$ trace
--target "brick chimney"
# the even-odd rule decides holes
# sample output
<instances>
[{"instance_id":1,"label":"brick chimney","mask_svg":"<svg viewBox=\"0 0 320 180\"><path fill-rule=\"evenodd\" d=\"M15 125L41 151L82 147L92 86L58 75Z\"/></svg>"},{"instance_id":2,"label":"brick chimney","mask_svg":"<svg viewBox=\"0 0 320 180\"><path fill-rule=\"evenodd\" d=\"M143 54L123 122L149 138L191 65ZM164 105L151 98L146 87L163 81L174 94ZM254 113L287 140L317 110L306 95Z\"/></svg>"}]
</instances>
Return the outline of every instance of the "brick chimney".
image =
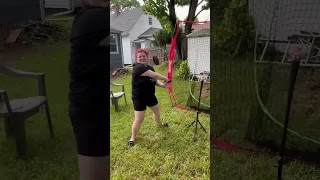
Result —
<instances>
[{"instance_id":1,"label":"brick chimney","mask_svg":"<svg viewBox=\"0 0 320 180\"><path fill-rule=\"evenodd\" d=\"M116 16L119 14L119 5L114 5L113 7L114 13Z\"/></svg>"}]
</instances>

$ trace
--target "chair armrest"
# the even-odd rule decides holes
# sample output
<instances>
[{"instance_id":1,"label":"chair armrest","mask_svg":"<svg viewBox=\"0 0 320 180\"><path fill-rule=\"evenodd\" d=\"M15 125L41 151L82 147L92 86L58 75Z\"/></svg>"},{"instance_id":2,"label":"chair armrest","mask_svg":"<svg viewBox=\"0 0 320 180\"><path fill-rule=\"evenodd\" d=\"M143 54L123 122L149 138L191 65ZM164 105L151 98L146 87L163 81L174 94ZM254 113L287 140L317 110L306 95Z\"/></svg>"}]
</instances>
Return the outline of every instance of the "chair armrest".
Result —
<instances>
[{"instance_id":1,"label":"chair armrest","mask_svg":"<svg viewBox=\"0 0 320 180\"><path fill-rule=\"evenodd\" d=\"M3 65L0 65L0 73L5 74L9 76L20 78L27 78L36 79L38 84L38 94L41 96L46 96L46 90L45 77L44 73L38 73L30 72L26 72L14 69L8 67Z\"/></svg>"},{"instance_id":2,"label":"chair armrest","mask_svg":"<svg viewBox=\"0 0 320 180\"><path fill-rule=\"evenodd\" d=\"M112 97L113 99L114 97L112 90L110 90L110 94Z\"/></svg>"},{"instance_id":3,"label":"chair armrest","mask_svg":"<svg viewBox=\"0 0 320 180\"><path fill-rule=\"evenodd\" d=\"M9 98L7 94L7 91L3 90L0 89L0 97L2 97L8 112L9 116L12 116L13 114L13 113L10 103Z\"/></svg>"},{"instance_id":4,"label":"chair armrest","mask_svg":"<svg viewBox=\"0 0 320 180\"><path fill-rule=\"evenodd\" d=\"M43 73L39 73L27 72L21 71L16 69L10 68L4 65L0 65L0 73L10 76L14 77L23 78L35 78L35 79L42 75L43 75Z\"/></svg>"},{"instance_id":5,"label":"chair armrest","mask_svg":"<svg viewBox=\"0 0 320 180\"><path fill-rule=\"evenodd\" d=\"M118 84L111 82L110 83L111 85L116 86L124 86L124 84Z\"/></svg>"},{"instance_id":6,"label":"chair armrest","mask_svg":"<svg viewBox=\"0 0 320 180\"><path fill-rule=\"evenodd\" d=\"M111 82L110 83L111 85L116 86L121 86L122 88L122 92L125 92L124 84L118 84Z\"/></svg>"}]
</instances>

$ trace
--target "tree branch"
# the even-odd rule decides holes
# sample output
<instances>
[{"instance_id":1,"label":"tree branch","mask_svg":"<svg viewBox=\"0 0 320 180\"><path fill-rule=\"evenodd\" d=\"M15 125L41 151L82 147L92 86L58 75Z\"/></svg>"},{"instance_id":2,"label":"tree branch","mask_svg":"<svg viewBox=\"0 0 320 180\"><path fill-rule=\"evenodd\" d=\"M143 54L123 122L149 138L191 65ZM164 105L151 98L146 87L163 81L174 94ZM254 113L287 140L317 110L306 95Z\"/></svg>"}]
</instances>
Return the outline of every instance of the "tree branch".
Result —
<instances>
[{"instance_id":1,"label":"tree branch","mask_svg":"<svg viewBox=\"0 0 320 180\"><path fill-rule=\"evenodd\" d=\"M197 7L201 4L204 0L201 0L197 5Z\"/></svg>"},{"instance_id":2,"label":"tree branch","mask_svg":"<svg viewBox=\"0 0 320 180\"><path fill-rule=\"evenodd\" d=\"M199 14L204 10L206 9L204 8L203 8L195 15L194 19L196 19Z\"/></svg>"}]
</instances>

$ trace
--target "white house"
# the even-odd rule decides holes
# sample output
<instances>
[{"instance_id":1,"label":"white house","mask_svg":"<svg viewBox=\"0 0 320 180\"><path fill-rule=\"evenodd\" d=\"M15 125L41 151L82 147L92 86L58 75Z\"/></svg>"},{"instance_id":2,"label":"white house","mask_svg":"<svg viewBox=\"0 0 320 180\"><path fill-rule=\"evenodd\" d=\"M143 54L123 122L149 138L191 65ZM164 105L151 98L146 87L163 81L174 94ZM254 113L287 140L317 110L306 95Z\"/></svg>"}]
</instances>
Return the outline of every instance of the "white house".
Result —
<instances>
[{"instance_id":1,"label":"white house","mask_svg":"<svg viewBox=\"0 0 320 180\"><path fill-rule=\"evenodd\" d=\"M121 39L122 43L123 53L123 65L132 65L135 61L135 53L136 49L141 48L151 48L151 40L153 40L152 35L159 30L163 28L158 20L158 19L151 15L144 14L141 8L136 8L126 11L120 12L118 7L116 5L114 8L114 13L110 15L110 26L111 26L122 31L121 38L113 37L116 39ZM115 34L111 34L111 36L118 36ZM114 52L110 52L111 54Z\"/></svg>"}]
</instances>

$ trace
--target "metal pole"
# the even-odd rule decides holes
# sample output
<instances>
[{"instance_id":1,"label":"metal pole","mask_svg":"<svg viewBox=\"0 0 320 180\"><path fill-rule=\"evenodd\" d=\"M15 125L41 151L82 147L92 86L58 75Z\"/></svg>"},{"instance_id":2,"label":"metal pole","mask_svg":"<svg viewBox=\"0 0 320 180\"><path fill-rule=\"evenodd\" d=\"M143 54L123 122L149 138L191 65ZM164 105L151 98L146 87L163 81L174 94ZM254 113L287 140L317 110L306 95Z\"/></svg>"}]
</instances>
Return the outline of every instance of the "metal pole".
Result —
<instances>
[{"instance_id":1,"label":"metal pole","mask_svg":"<svg viewBox=\"0 0 320 180\"><path fill-rule=\"evenodd\" d=\"M291 104L293 96L294 88L296 81L296 80L300 65L300 59L301 58L297 59L294 58L291 65L290 80L288 90L287 104L285 116L285 120L283 128L282 140L280 150L280 156L278 162L278 169L277 180L282 180L282 173L285 147L286 138L287 134L288 124L290 118Z\"/></svg>"}]
</instances>

